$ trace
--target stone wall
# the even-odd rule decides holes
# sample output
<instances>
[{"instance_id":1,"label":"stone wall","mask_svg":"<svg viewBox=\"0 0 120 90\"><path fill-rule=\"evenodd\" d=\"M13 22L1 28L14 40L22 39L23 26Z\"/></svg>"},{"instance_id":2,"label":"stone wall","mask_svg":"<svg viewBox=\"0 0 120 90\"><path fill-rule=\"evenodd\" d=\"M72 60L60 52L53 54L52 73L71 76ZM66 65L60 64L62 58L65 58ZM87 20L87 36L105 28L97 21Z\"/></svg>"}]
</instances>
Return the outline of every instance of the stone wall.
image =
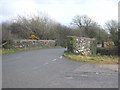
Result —
<instances>
[{"instance_id":1,"label":"stone wall","mask_svg":"<svg viewBox=\"0 0 120 90\"><path fill-rule=\"evenodd\" d=\"M96 54L96 43L95 39L83 37L77 37L75 38L74 36L75 39L71 45L69 45L70 43L69 42L71 42L70 39L68 39L68 43L67 48L68 52L76 53L82 55L88 56L91 55ZM71 37L67 37L69 38ZM72 51L71 52L71 50L72 50Z\"/></svg>"},{"instance_id":2,"label":"stone wall","mask_svg":"<svg viewBox=\"0 0 120 90\"><path fill-rule=\"evenodd\" d=\"M14 42L13 46L16 48L20 48L33 47L38 47L42 46L47 47L51 47L55 46L55 40L16 40L12 41Z\"/></svg>"}]
</instances>

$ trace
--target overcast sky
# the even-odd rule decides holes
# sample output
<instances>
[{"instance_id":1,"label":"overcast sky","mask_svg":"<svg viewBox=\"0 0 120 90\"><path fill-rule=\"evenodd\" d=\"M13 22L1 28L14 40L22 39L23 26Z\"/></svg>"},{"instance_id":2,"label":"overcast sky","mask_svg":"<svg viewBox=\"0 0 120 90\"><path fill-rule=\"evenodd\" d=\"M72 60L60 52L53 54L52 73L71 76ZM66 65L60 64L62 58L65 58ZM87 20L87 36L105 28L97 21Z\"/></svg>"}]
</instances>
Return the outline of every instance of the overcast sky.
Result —
<instances>
[{"instance_id":1,"label":"overcast sky","mask_svg":"<svg viewBox=\"0 0 120 90\"><path fill-rule=\"evenodd\" d=\"M117 20L118 18L118 1L120 0L0 0L0 21L5 20L11 20L9 19L13 18L18 15L24 15L37 14L35 13L40 12L47 13L49 16L62 24L69 25L67 24L71 23L72 19L75 15L87 15L91 18L96 21L101 25L104 25L105 22L109 20L113 19Z\"/></svg>"}]
</instances>

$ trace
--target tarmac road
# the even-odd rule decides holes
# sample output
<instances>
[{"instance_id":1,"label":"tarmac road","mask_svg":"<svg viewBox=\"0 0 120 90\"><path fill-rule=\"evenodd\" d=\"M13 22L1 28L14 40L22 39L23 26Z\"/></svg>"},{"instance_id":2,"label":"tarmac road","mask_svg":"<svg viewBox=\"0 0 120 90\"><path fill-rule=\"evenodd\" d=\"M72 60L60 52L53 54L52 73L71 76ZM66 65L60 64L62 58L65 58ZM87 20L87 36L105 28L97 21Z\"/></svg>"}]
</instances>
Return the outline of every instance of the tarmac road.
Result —
<instances>
[{"instance_id":1,"label":"tarmac road","mask_svg":"<svg viewBox=\"0 0 120 90\"><path fill-rule=\"evenodd\" d=\"M118 72L116 72L116 70L108 68L105 68L95 64L90 64L77 62L70 60L67 59L62 56L64 52L65 49L63 48L61 49L47 49L35 50L23 52L15 53L16 54L3 55L2 60L2 87L5 88L118 88Z\"/></svg>"}]
</instances>

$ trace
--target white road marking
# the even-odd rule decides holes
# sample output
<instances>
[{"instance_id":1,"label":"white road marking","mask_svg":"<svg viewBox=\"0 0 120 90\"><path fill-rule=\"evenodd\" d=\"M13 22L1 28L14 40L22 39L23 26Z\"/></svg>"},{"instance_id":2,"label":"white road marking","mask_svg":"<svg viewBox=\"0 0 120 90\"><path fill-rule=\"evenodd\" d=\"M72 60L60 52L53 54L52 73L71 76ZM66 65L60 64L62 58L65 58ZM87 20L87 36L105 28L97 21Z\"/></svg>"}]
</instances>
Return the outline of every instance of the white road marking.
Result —
<instances>
[{"instance_id":1,"label":"white road marking","mask_svg":"<svg viewBox=\"0 0 120 90\"><path fill-rule=\"evenodd\" d=\"M66 77L66 79L74 79L74 78L70 76L71 77Z\"/></svg>"},{"instance_id":2,"label":"white road marking","mask_svg":"<svg viewBox=\"0 0 120 90\"><path fill-rule=\"evenodd\" d=\"M56 61L58 59L54 59L51 61Z\"/></svg>"},{"instance_id":3,"label":"white road marking","mask_svg":"<svg viewBox=\"0 0 120 90\"><path fill-rule=\"evenodd\" d=\"M85 75L85 77L89 75L82 74L83 75L80 75L84 77Z\"/></svg>"},{"instance_id":4,"label":"white road marking","mask_svg":"<svg viewBox=\"0 0 120 90\"><path fill-rule=\"evenodd\" d=\"M45 63L42 65L47 65L49 63Z\"/></svg>"},{"instance_id":5,"label":"white road marking","mask_svg":"<svg viewBox=\"0 0 120 90\"><path fill-rule=\"evenodd\" d=\"M63 56L58 57L61 59L62 59Z\"/></svg>"},{"instance_id":6,"label":"white road marking","mask_svg":"<svg viewBox=\"0 0 120 90\"><path fill-rule=\"evenodd\" d=\"M97 72L95 72L95 74L100 74Z\"/></svg>"}]
</instances>

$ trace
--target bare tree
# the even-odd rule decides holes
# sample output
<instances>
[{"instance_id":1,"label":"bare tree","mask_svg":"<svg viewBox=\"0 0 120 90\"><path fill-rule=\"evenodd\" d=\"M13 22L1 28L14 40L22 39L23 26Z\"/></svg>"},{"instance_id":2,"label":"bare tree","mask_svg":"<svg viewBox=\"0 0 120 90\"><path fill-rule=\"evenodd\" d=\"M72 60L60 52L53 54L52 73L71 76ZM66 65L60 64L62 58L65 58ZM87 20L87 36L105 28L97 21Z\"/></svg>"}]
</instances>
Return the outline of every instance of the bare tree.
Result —
<instances>
[{"instance_id":1,"label":"bare tree","mask_svg":"<svg viewBox=\"0 0 120 90\"><path fill-rule=\"evenodd\" d=\"M2 25L2 38L3 42L5 40L11 40L12 39L12 35L10 29L10 24L5 22L3 22Z\"/></svg>"},{"instance_id":2,"label":"bare tree","mask_svg":"<svg viewBox=\"0 0 120 90\"><path fill-rule=\"evenodd\" d=\"M113 40L116 46L118 43L118 22L115 20L109 20L111 21L106 21L108 22L104 24L106 25L108 31L110 34L112 40Z\"/></svg>"},{"instance_id":3,"label":"bare tree","mask_svg":"<svg viewBox=\"0 0 120 90\"><path fill-rule=\"evenodd\" d=\"M81 16L77 15L71 20L73 21L72 24L76 25L80 28L83 26L89 26L94 23L95 23L93 20L86 15Z\"/></svg>"},{"instance_id":4,"label":"bare tree","mask_svg":"<svg viewBox=\"0 0 120 90\"><path fill-rule=\"evenodd\" d=\"M12 26L11 24L12 32L13 33L17 35L18 35L18 37L22 38L26 38L26 39L32 34L34 34L42 39L46 39L42 37L45 37L45 35L49 27L49 22L52 20L47 16L41 16L43 15L40 16L34 15L32 16L27 17L23 16L18 16L14 21L16 22L13 22Z\"/></svg>"},{"instance_id":5,"label":"bare tree","mask_svg":"<svg viewBox=\"0 0 120 90\"><path fill-rule=\"evenodd\" d=\"M78 15L74 17L72 23L72 24L77 26L80 30L79 30L81 34L82 32L81 36L91 37L95 37L97 35L95 35L97 31L96 28L97 27L98 27L97 23L87 16L86 15L80 16Z\"/></svg>"}]
</instances>

